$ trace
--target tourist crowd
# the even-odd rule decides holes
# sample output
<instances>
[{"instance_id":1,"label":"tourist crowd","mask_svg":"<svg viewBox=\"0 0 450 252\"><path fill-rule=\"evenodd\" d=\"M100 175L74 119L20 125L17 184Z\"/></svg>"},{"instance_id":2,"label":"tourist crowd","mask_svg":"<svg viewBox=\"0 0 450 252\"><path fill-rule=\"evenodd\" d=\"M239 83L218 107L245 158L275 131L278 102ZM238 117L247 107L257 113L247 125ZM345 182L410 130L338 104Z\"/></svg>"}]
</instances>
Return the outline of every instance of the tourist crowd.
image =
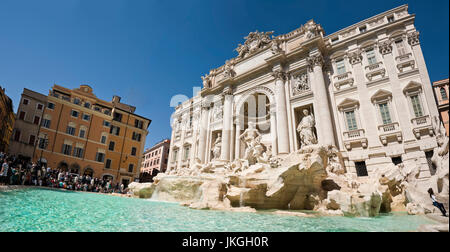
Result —
<instances>
[{"instance_id":1,"label":"tourist crowd","mask_svg":"<svg viewBox=\"0 0 450 252\"><path fill-rule=\"evenodd\" d=\"M127 189L123 185L118 183L114 184L108 179L102 179L94 178L88 175L82 175L71 173L67 171L52 169L36 163L32 163L20 158L0 152L0 185L20 185L39 186L55 188L60 188L68 190L107 193L127 193Z\"/></svg>"}]
</instances>

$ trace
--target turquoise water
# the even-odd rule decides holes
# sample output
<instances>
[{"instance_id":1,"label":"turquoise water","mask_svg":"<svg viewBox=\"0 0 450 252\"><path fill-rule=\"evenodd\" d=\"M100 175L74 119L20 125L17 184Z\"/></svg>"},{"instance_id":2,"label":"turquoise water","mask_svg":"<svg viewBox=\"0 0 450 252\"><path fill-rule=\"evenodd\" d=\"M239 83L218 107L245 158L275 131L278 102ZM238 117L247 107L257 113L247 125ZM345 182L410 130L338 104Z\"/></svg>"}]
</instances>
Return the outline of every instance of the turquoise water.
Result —
<instances>
[{"instance_id":1,"label":"turquoise water","mask_svg":"<svg viewBox=\"0 0 450 252\"><path fill-rule=\"evenodd\" d=\"M413 231L423 224L434 223L425 217L402 214L398 215L386 215L375 218L326 217L308 218L302 218L291 216L282 216L274 215L269 212L253 213L243 213L200 210L195 210L180 206L174 203L156 202L147 200L116 197L91 193L73 192L45 189L23 189L4 192L0 192L0 231L111 231L191 231L195 232L206 231L254 232L277 231L285 232L320 231Z\"/></svg>"}]
</instances>

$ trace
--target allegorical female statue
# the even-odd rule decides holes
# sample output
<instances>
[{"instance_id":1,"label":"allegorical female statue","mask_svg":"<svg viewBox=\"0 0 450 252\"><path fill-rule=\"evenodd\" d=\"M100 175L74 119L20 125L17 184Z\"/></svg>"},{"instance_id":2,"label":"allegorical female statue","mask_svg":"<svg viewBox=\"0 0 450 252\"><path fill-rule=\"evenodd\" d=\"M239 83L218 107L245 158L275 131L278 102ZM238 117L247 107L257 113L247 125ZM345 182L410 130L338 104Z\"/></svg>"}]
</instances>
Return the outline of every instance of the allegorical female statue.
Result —
<instances>
[{"instance_id":1,"label":"allegorical female statue","mask_svg":"<svg viewBox=\"0 0 450 252\"><path fill-rule=\"evenodd\" d=\"M213 150L213 159L219 159L221 154L221 145L222 143L221 134L219 133L215 142L214 141Z\"/></svg>"},{"instance_id":2,"label":"allegorical female statue","mask_svg":"<svg viewBox=\"0 0 450 252\"><path fill-rule=\"evenodd\" d=\"M300 138L301 142L301 147L304 147L310 145L317 144L317 139L315 133L314 134L315 122L314 116L313 114L309 114L309 110L305 109L303 111L304 116L299 124L297 128L297 130L299 133Z\"/></svg>"}]
</instances>

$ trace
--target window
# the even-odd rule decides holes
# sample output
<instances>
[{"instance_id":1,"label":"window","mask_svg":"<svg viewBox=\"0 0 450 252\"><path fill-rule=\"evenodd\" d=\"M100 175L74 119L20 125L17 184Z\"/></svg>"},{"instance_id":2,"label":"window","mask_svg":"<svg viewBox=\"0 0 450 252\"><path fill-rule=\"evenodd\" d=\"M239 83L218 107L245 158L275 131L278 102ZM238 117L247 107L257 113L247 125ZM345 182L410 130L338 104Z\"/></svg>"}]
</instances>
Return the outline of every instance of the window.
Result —
<instances>
[{"instance_id":1,"label":"window","mask_svg":"<svg viewBox=\"0 0 450 252\"><path fill-rule=\"evenodd\" d=\"M70 97L66 96L62 96L62 99L66 101L69 101L70 103Z\"/></svg>"},{"instance_id":2,"label":"window","mask_svg":"<svg viewBox=\"0 0 450 252\"><path fill-rule=\"evenodd\" d=\"M402 158L403 157L400 156L396 157L392 157L391 160L392 158L392 162L395 166L396 165L403 163Z\"/></svg>"},{"instance_id":3,"label":"window","mask_svg":"<svg viewBox=\"0 0 450 252\"><path fill-rule=\"evenodd\" d=\"M394 16L390 16L387 18L388 22L389 23L395 22L394 21Z\"/></svg>"},{"instance_id":4,"label":"window","mask_svg":"<svg viewBox=\"0 0 450 252\"><path fill-rule=\"evenodd\" d=\"M136 119L135 120L135 127L141 129L143 128L143 121Z\"/></svg>"},{"instance_id":5,"label":"window","mask_svg":"<svg viewBox=\"0 0 450 252\"><path fill-rule=\"evenodd\" d=\"M100 162L104 162L105 154L103 153L97 152L96 155L95 161Z\"/></svg>"},{"instance_id":6,"label":"window","mask_svg":"<svg viewBox=\"0 0 450 252\"><path fill-rule=\"evenodd\" d=\"M397 50L399 56L402 56L406 54L406 49L402 39L395 41L396 46Z\"/></svg>"},{"instance_id":7,"label":"window","mask_svg":"<svg viewBox=\"0 0 450 252\"><path fill-rule=\"evenodd\" d=\"M38 110L42 110L43 109L43 105L41 104L37 104L37 108Z\"/></svg>"},{"instance_id":8,"label":"window","mask_svg":"<svg viewBox=\"0 0 450 252\"><path fill-rule=\"evenodd\" d=\"M104 110L104 114L109 115L111 115L111 111L109 110Z\"/></svg>"},{"instance_id":9,"label":"window","mask_svg":"<svg viewBox=\"0 0 450 252\"><path fill-rule=\"evenodd\" d=\"M132 140L135 140L139 142L141 141L141 134L139 133L133 132L132 136Z\"/></svg>"},{"instance_id":10,"label":"window","mask_svg":"<svg viewBox=\"0 0 450 252\"><path fill-rule=\"evenodd\" d=\"M40 117L39 116L35 116L34 119L33 124L39 125L40 121Z\"/></svg>"},{"instance_id":11,"label":"window","mask_svg":"<svg viewBox=\"0 0 450 252\"><path fill-rule=\"evenodd\" d=\"M392 123L391 117L390 115L389 108L387 103L381 103L380 105L379 103L379 108L381 115L382 120L384 125Z\"/></svg>"},{"instance_id":12,"label":"window","mask_svg":"<svg viewBox=\"0 0 450 252\"><path fill-rule=\"evenodd\" d=\"M14 141L20 142L18 141L20 141L21 131L17 129L15 131L14 137Z\"/></svg>"},{"instance_id":13,"label":"window","mask_svg":"<svg viewBox=\"0 0 450 252\"><path fill-rule=\"evenodd\" d=\"M337 61L336 62L337 74L340 75L345 73L346 72L344 59L342 59Z\"/></svg>"},{"instance_id":14,"label":"window","mask_svg":"<svg viewBox=\"0 0 450 252\"><path fill-rule=\"evenodd\" d=\"M71 116L77 118L78 118L79 112L74 110L71 111Z\"/></svg>"},{"instance_id":15,"label":"window","mask_svg":"<svg viewBox=\"0 0 450 252\"><path fill-rule=\"evenodd\" d=\"M128 172L131 173L132 173L134 168L134 164L129 164Z\"/></svg>"},{"instance_id":16,"label":"window","mask_svg":"<svg viewBox=\"0 0 450 252\"><path fill-rule=\"evenodd\" d=\"M81 104L81 100L78 98L74 98L74 99L73 103L77 105L80 105Z\"/></svg>"},{"instance_id":17,"label":"window","mask_svg":"<svg viewBox=\"0 0 450 252\"><path fill-rule=\"evenodd\" d=\"M34 145L35 143L35 136L34 135L30 135L29 142L30 145Z\"/></svg>"},{"instance_id":18,"label":"window","mask_svg":"<svg viewBox=\"0 0 450 252\"><path fill-rule=\"evenodd\" d=\"M94 108L95 111L101 111L100 107L96 106Z\"/></svg>"},{"instance_id":19,"label":"window","mask_svg":"<svg viewBox=\"0 0 450 252\"><path fill-rule=\"evenodd\" d=\"M337 37L333 38L331 40L332 43L338 42L336 41L339 41L339 38Z\"/></svg>"},{"instance_id":20,"label":"window","mask_svg":"<svg viewBox=\"0 0 450 252\"><path fill-rule=\"evenodd\" d=\"M106 137L107 136L103 135L101 137L101 143L104 143L102 144L106 143Z\"/></svg>"},{"instance_id":21,"label":"window","mask_svg":"<svg viewBox=\"0 0 450 252\"><path fill-rule=\"evenodd\" d=\"M75 128L71 126L67 126L66 133L70 135L75 135L75 131L76 129Z\"/></svg>"},{"instance_id":22,"label":"window","mask_svg":"<svg viewBox=\"0 0 450 252\"><path fill-rule=\"evenodd\" d=\"M110 122L109 122L105 120L103 122L103 126L108 127L110 127Z\"/></svg>"},{"instance_id":23,"label":"window","mask_svg":"<svg viewBox=\"0 0 450 252\"><path fill-rule=\"evenodd\" d=\"M111 159L107 159L105 164L105 168L110 169L111 165Z\"/></svg>"},{"instance_id":24,"label":"window","mask_svg":"<svg viewBox=\"0 0 450 252\"><path fill-rule=\"evenodd\" d=\"M375 54L375 50L374 49L370 49L366 51L366 54L369 66L370 65L375 64L377 63Z\"/></svg>"},{"instance_id":25,"label":"window","mask_svg":"<svg viewBox=\"0 0 450 252\"><path fill-rule=\"evenodd\" d=\"M92 105L88 102L85 102L84 105L85 108L90 108L91 106Z\"/></svg>"},{"instance_id":26,"label":"window","mask_svg":"<svg viewBox=\"0 0 450 252\"><path fill-rule=\"evenodd\" d=\"M88 121L90 120L90 115L84 114L83 115L83 120Z\"/></svg>"},{"instance_id":27,"label":"window","mask_svg":"<svg viewBox=\"0 0 450 252\"><path fill-rule=\"evenodd\" d=\"M173 151L173 158L172 162L178 161L177 160L178 150L176 149L174 150Z\"/></svg>"},{"instance_id":28,"label":"window","mask_svg":"<svg viewBox=\"0 0 450 252\"><path fill-rule=\"evenodd\" d=\"M74 148L74 152L73 156L80 158L84 157L83 156L83 148L77 147Z\"/></svg>"},{"instance_id":29,"label":"window","mask_svg":"<svg viewBox=\"0 0 450 252\"><path fill-rule=\"evenodd\" d=\"M359 27L360 34L361 33L365 33L367 31L367 27L365 26L361 26L363 27Z\"/></svg>"},{"instance_id":30,"label":"window","mask_svg":"<svg viewBox=\"0 0 450 252\"><path fill-rule=\"evenodd\" d=\"M190 159L189 158L190 146L186 146L184 152L185 156L184 154L184 160Z\"/></svg>"},{"instance_id":31,"label":"window","mask_svg":"<svg viewBox=\"0 0 450 252\"><path fill-rule=\"evenodd\" d=\"M448 96L446 91L444 87L441 87L440 90L440 92L442 100L448 100Z\"/></svg>"},{"instance_id":32,"label":"window","mask_svg":"<svg viewBox=\"0 0 450 252\"><path fill-rule=\"evenodd\" d=\"M71 155L72 146L67 144L63 144L62 149L62 153L66 155Z\"/></svg>"},{"instance_id":33,"label":"window","mask_svg":"<svg viewBox=\"0 0 450 252\"><path fill-rule=\"evenodd\" d=\"M40 136L38 146L40 149L44 149L46 148L46 144L48 144L48 139L47 142L45 138L41 138Z\"/></svg>"},{"instance_id":34,"label":"window","mask_svg":"<svg viewBox=\"0 0 450 252\"><path fill-rule=\"evenodd\" d=\"M42 126L45 128L50 128L51 122L51 120L47 119L44 118L42 121Z\"/></svg>"},{"instance_id":35,"label":"window","mask_svg":"<svg viewBox=\"0 0 450 252\"><path fill-rule=\"evenodd\" d=\"M86 131L84 130L86 129L80 129L79 136L81 138L85 138Z\"/></svg>"},{"instance_id":36,"label":"window","mask_svg":"<svg viewBox=\"0 0 450 252\"><path fill-rule=\"evenodd\" d=\"M25 120L25 118L26 112L22 111L20 111L19 116L20 121L21 120Z\"/></svg>"},{"instance_id":37,"label":"window","mask_svg":"<svg viewBox=\"0 0 450 252\"><path fill-rule=\"evenodd\" d=\"M109 149L110 151L114 151L115 146L115 142L114 141L110 141L109 145Z\"/></svg>"},{"instance_id":38,"label":"window","mask_svg":"<svg viewBox=\"0 0 450 252\"><path fill-rule=\"evenodd\" d=\"M347 126L349 131L356 130L358 129L356 121L355 112L356 111L348 111L346 112L345 113L346 120L347 122Z\"/></svg>"},{"instance_id":39,"label":"window","mask_svg":"<svg viewBox=\"0 0 450 252\"><path fill-rule=\"evenodd\" d=\"M53 110L55 108L55 104L50 102L47 104L47 108Z\"/></svg>"},{"instance_id":40,"label":"window","mask_svg":"<svg viewBox=\"0 0 450 252\"><path fill-rule=\"evenodd\" d=\"M419 117L423 116L422 106L421 105L420 100L418 95L412 95L410 98L412 103L414 114L416 118Z\"/></svg>"},{"instance_id":41,"label":"window","mask_svg":"<svg viewBox=\"0 0 450 252\"><path fill-rule=\"evenodd\" d=\"M137 149L134 147L132 147L131 151L131 155L134 156L136 156Z\"/></svg>"},{"instance_id":42,"label":"window","mask_svg":"<svg viewBox=\"0 0 450 252\"><path fill-rule=\"evenodd\" d=\"M122 121L122 114L115 112L114 112L113 116L113 120L120 122Z\"/></svg>"},{"instance_id":43,"label":"window","mask_svg":"<svg viewBox=\"0 0 450 252\"><path fill-rule=\"evenodd\" d=\"M362 162L355 162L355 166L357 174L358 177L367 176L368 176L368 172L367 169L366 164L363 160Z\"/></svg>"},{"instance_id":44,"label":"window","mask_svg":"<svg viewBox=\"0 0 450 252\"><path fill-rule=\"evenodd\" d=\"M120 132L120 127L115 126L111 126L110 130L110 134L115 134L113 135L119 136Z\"/></svg>"},{"instance_id":45,"label":"window","mask_svg":"<svg viewBox=\"0 0 450 252\"><path fill-rule=\"evenodd\" d=\"M23 105L28 105L29 104L29 100L27 99L23 99Z\"/></svg>"}]
</instances>

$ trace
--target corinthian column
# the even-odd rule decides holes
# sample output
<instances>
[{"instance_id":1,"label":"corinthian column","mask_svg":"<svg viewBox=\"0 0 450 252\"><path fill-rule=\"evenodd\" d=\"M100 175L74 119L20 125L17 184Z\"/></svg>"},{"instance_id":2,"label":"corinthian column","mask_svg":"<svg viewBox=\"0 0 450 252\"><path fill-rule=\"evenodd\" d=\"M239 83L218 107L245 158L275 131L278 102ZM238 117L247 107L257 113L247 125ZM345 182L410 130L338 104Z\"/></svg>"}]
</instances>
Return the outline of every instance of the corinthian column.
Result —
<instances>
[{"instance_id":1,"label":"corinthian column","mask_svg":"<svg viewBox=\"0 0 450 252\"><path fill-rule=\"evenodd\" d=\"M313 109L315 114L316 114L316 118L318 135L318 140L319 144L326 145L335 145L334 135L334 131L332 123L332 119L329 105L327 93L327 89L324 78L322 69L323 63L323 58L321 54L311 55L308 59L309 69L312 73L314 78L314 82L312 83L314 95L314 98L318 107Z\"/></svg>"},{"instance_id":2,"label":"corinthian column","mask_svg":"<svg viewBox=\"0 0 450 252\"><path fill-rule=\"evenodd\" d=\"M231 146L230 144L232 127L232 102L233 98L231 89L228 85L227 87L225 87L223 92L224 100L223 122L222 135L221 158L223 160L229 161L230 157L230 152Z\"/></svg>"},{"instance_id":3,"label":"corinthian column","mask_svg":"<svg viewBox=\"0 0 450 252\"><path fill-rule=\"evenodd\" d=\"M206 161L206 157L207 133L208 122L209 106L202 106L201 115L200 129L199 146L198 157L201 161L203 163L207 162Z\"/></svg>"},{"instance_id":4,"label":"corinthian column","mask_svg":"<svg viewBox=\"0 0 450 252\"><path fill-rule=\"evenodd\" d=\"M275 86L276 106L276 110L277 118L276 118L278 138L278 154L286 154L290 152L289 147L288 119L287 115L286 104L286 98L284 84L285 86L286 74L280 70L276 70L272 73L275 78Z\"/></svg>"}]
</instances>

